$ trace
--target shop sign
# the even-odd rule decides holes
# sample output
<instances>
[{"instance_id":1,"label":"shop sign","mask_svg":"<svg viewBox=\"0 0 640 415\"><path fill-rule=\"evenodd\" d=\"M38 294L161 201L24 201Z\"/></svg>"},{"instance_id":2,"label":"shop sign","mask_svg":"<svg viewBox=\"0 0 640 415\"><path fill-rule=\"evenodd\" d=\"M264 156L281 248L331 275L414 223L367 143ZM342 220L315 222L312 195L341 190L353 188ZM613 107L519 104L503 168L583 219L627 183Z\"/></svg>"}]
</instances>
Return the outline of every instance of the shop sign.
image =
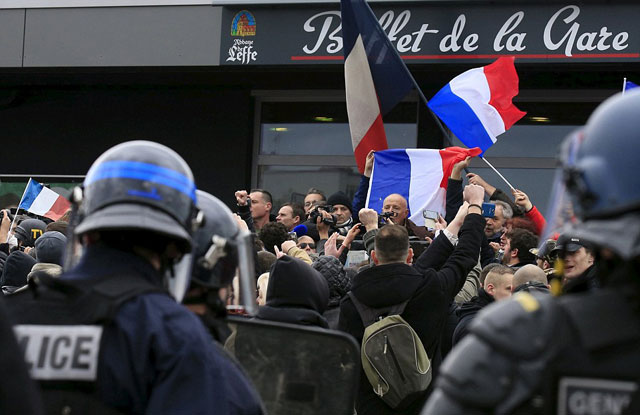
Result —
<instances>
[{"instance_id":1,"label":"shop sign","mask_svg":"<svg viewBox=\"0 0 640 415\"><path fill-rule=\"evenodd\" d=\"M402 58L409 62L470 61L489 61L501 56L515 56L519 59L533 62L570 61L601 62L606 61L623 62L640 60L640 26L637 22L640 11L640 5L588 4L566 4L557 3L550 5L414 5L399 7L387 7L374 4L373 9L383 29ZM340 10L335 8L325 9L291 6L276 8L257 7L250 12L224 8L223 17L234 23L240 13L246 13L253 18L252 40L232 30L230 34L222 33L223 64L270 64L343 63ZM256 31L256 18L260 20L260 32ZM260 43L259 57L255 42Z\"/></svg>"}]
</instances>

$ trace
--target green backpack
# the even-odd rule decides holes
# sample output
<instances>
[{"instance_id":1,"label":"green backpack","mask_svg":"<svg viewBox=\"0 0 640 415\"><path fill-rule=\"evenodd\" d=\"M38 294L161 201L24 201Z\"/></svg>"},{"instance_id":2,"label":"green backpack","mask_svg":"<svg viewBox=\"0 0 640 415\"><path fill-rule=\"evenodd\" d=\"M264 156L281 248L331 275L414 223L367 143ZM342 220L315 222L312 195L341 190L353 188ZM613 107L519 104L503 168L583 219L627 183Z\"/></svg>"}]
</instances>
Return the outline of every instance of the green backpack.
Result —
<instances>
[{"instance_id":1,"label":"green backpack","mask_svg":"<svg viewBox=\"0 0 640 415\"><path fill-rule=\"evenodd\" d=\"M363 369L375 393L389 406L393 409L400 410L408 406L425 391L431 382L432 372L429 358L420 339L412 328L400 315L404 310L409 300L402 303L384 308L372 308L365 305L350 292L348 294L355 306L363 322L365 329L361 346L361 357Z\"/></svg>"}]
</instances>

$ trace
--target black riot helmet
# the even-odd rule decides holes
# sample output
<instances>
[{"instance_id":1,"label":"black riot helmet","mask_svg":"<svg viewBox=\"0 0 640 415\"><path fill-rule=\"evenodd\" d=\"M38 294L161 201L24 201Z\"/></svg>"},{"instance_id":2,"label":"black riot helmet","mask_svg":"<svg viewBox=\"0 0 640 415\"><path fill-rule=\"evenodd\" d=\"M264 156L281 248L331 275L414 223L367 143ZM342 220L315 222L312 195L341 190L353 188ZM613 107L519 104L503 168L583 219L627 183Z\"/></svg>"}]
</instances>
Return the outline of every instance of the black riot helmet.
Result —
<instances>
[{"instance_id":1,"label":"black riot helmet","mask_svg":"<svg viewBox=\"0 0 640 415\"><path fill-rule=\"evenodd\" d=\"M211 194L197 190L198 206L203 218L203 224L193 235L195 247L194 252L194 262L191 280L193 284L217 290L222 287L228 286L236 275L238 276L238 298L243 311L249 314L256 314L256 287L254 269L254 259L253 238L250 232L239 227L232 213L226 205Z\"/></svg>"},{"instance_id":2,"label":"black riot helmet","mask_svg":"<svg viewBox=\"0 0 640 415\"><path fill-rule=\"evenodd\" d=\"M568 137L563 145L561 160L561 176L557 176L554 192L549 230L555 230L589 241L597 246L610 248L624 260L640 256L640 176L637 172L638 159L634 151L640 141L640 90L631 90L624 94L617 94L604 102L593 112L584 128ZM570 197L563 200L563 193Z\"/></svg>"},{"instance_id":3,"label":"black riot helmet","mask_svg":"<svg viewBox=\"0 0 640 415\"><path fill-rule=\"evenodd\" d=\"M21 222L15 229L15 235L19 242L21 242L21 245L27 247L34 247L36 239L44 233L46 228L46 224L42 220L36 219L26 219Z\"/></svg>"},{"instance_id":4,"label":"black riot helmet","mask_svg":"<svg viewBox=\"0 0 640 415\"><path fill-rule=\"evenodd\" d=\"M593 112L583 130L583 139L578 147L574 162L567 166L568 174L568 188L576 202L576 210L583 220L609 217L640 209L640 177L637 173L637 155L633 153L640 141L640 91L632 90L624 94L618 94L608 99Z\"/></svg>"},{"instance_id":5,"label":"black riot helmet","mask_svg":"<svg viewBox=\"0 0 640 415\"><path fill-rule=\"evenodd\" d=\"M90 231L100 231L121 230L153 232L176 242L183 253L191 251L191 237L196 209L196 189L191 170L185 161L175 152L166 146L151 141L130 141L115 146L105 152L93 163L83 183L84 193L79 215L79 223L75 229L75 234L80 235Z\"/></svg>"},{"instance_id":6,"label":"black riot helmet","mask_svg":"<svg viewBox=\"0 0 640 415\"><path fill-rule=\"evenodd\" d=\"M210 288L219 288L230 284L234 276L238 262L238 253L236 241L240 231L230 209L216 197L208 193L197 190L198 207L204 216L203 225L194 233L193 238L195 246L194 254L195 262L192 274L192 282ZM217 249L216 253L211 252L212 248Z\"/></svg>"}]
</instances>

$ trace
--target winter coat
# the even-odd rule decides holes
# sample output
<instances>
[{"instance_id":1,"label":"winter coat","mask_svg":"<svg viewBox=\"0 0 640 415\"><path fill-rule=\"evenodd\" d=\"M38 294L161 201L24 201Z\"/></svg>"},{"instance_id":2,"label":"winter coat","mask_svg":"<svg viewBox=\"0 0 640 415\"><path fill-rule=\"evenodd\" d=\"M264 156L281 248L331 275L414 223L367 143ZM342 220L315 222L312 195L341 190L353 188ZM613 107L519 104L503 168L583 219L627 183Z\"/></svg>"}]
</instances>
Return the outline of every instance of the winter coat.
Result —
<instances>
[{"instance_id":1,"label":"winter coat","mask_svg":"<svg viewBox=\"0 0 640 415\"><path fill-rule=\"evenodd\" d=\"M469 325L478 312L483 308L495 301L493 297L482 288L480 288L478 292L478 296L463 304L455 311L458 318L458 323L452 337L452 345L455 346L468 332Z\"/></svg>"}]
</instances>

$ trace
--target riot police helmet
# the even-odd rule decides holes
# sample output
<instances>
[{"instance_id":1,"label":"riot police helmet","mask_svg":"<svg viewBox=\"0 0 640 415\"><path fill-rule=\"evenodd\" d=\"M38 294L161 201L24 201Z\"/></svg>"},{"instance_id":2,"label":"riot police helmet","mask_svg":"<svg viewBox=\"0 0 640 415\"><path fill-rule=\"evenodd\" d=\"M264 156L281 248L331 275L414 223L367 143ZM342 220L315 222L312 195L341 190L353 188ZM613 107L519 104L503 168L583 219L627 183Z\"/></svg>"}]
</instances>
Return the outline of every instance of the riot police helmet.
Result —
<instances>
[{"instance_id":1,"label":"riot police helmet","mask_svg":"<svg viewBox=\"0 0 640 415\"><path fill-rule=\"evenodd\" d=\"M198 207L204 216L203 224L193 235L195 247L194 252L195 263L192 273L192 283L211 288L218 288L228 285L234 277L238 261L237 238L240 232L239 228L231 211L223 202L211 194L197 190Z\"/></svg>"},{"instance_id":2,"label":"riot police helmet","mask_svg":"<svg viewBox=\"0 0 640 415\"><path fill-rule=\"evenodd\" d=\"M605 101L593 112L583 130L583 138L577 150L575 161L568 167L568 188L576 200L576 210L582 220L610 217L627 212L640 209L640 177L637 173L637 156L633 150L640 140L640 91L631 90L625 94L618 94Z\"/></svg>"},{"instance_id":3,"label":"riot police helmet","mask_svg":"<svg viewBox=\"0 0 640 415\"><path fill-rule=\"evenodd\" d=\"M562 165L567 193L570 197L571 207L576 219L569 228L572 236L590 241L597 246L609 248L624 260L640 256L640 176L637 172L638 161L634 150L640 138L640 91L632 90L624 94L617 94L604 102L594 111L581 131L569 137L563 148Z\"/></svg>"},{"instance_id":4,"label":"riot police helmet","mask_svg":"<svg viewBox=\"0 0 640 415\"><path fill-rule=\"evenodd\" d=\"M186 162L173 150L161 144L148 141L132 141L119 144L106 151L93 163L83 183L84 194L79 213L79 222L74 231L77 236L92 231L135 231L152 232L176 242L181 252L190 252L192 243L191 237L196 210L196 189L192 173Z\"/></svg>"}]
</instances>

